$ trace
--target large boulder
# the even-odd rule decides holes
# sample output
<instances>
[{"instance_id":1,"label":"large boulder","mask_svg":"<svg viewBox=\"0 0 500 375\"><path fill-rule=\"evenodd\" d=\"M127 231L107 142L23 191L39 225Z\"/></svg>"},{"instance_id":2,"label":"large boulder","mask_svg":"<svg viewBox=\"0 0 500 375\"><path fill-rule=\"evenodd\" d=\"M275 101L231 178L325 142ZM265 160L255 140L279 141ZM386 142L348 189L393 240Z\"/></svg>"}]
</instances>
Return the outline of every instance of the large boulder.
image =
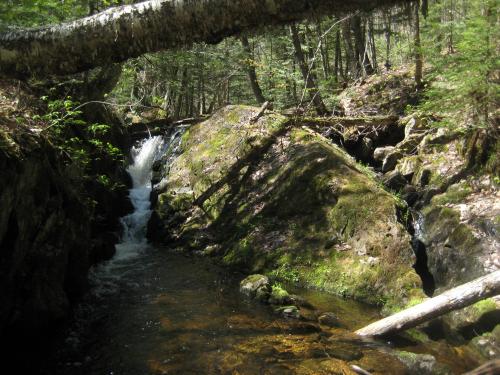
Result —
<instances>
[{"instance_id":1,"label":"large boulder","mask_svg":"<svg viewBox=\"0 0 500 375\"><path fill-rule=\"evenodd\" d=\"M473 180L463 180L449 187L446 192L433 197L429 205L423 209L424 225L423 240L427 248L428 266L430 271L434 276L437 288L443 290L459 285L500 268L500 242L499 238L500 228L499 220L500 214L500 194L492 181L487 177L481 181L473 183Z\"/></svg>"},{"instance_id":2,"label":"large boulder","mask_svg":"<svg viewBox=\"0 0 500 375\"><path fill-rule=\"evenodd\" d=\"M274 113L266 114L253 124L250 120L258 111L257 107L229 106L215 113L211 119L190 128L182 140L182 153L166 170L165 183L158 192L158 203L155 209L156 223L154 238L176 239L198 250L206 248L207 241L219 243L217 255L224 264L251 272L270 272L283 278L373 303L391 306L405 304L410 298L422 295L420 289L421 281L413 269L414 257L407 232L398 220L398 211L405 209L401 202L378 185L370 171L359 165L341 149L313 131L295 126L286 118Z\"/></svg>"}]
</instances>

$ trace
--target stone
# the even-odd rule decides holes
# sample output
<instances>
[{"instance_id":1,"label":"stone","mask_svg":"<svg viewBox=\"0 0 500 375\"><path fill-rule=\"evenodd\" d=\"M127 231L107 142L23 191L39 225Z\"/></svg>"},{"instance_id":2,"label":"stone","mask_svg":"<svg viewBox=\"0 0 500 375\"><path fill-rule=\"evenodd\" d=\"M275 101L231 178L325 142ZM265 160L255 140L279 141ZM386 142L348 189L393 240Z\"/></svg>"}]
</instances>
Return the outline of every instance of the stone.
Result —
<instances>
[{"instance_id":1,"label":"stone","mask_svg":"<svg viewBox=\"0 0 500 375\"><path fill-rule=\"evenodd\" d=\"M374 152L373 156L375 160L382 162L387 156L393 152L394 152L395 148L394 146L387 146L383 147L379 147L374 150Z\"/></svg>"},{"instance_id":2,"label":"stone","mask_svg":"<svg viewBox=\"0 0 500 375\"><path fill-rule=\"evenodd\" d=\"M207 121L192 126L182 139L182 152L164 172L168 184L158 191L158 204L154 209L164 227L157 232L185 240L200 228L205 228L224 241L224 250L215 254L224 265L257 273L265 269L292 281L299 280L307 287L319 287L329 292L343 290L345 295L375 304L382 299L397 305L410 290L418 294L420 280L412 267L414 262L409 235L394 213L402 202L381 188L373 173L360 165L342 149L312 130L304 127L287 128L288 119L276 113L267 113L259 119L259 128L248 123L256 109L244 106L228 106L219 110ZM173 193L188 185L193 193L183 198L183 204L172 206ZM357 255L361 251L381 261L375 266L362 263ZM175 211L188 219L173 224L170 219ZM329 252L338 250L339 258L330 257ZM295 302L278 301L274 297L274 302L295 305ZM375 277L383 281L377 283L371 282ZM225 233L231 233L230 237L224 239ZM305 259L319 259L310 263Z\"/></svg>"},{"instance_id":3,"label":"stone","mask_svg":"<svg viewBox=\"0 0 500 375\"><path fill-rule=\"evenodd\" d=\"M247 277L240 282L240 292L245 295L249 297L255 297L257 291L261 288L269 287L269 281L268 277L263 275L258 274L254 274Z\"/></svg>"},{"instance_id":4,"label":"stone","mask_svg":"<svg viewBox=\"0 0 500 375\"><path fill-rule=\"evenodd\" d=\"M387 154L383 161L381 170L384 173L394 169L398 161L403 157L402 153L398 151L394 151L394 152Z\"/></svg>"},{"instance_id":5,"label":"stone","mask_svg":"<svg viewBox=\"0 0 500 375\"><path fill-rule=\"evenodd\" d=\"M382 180L383 184L394 191L399 191L406 186L407 182L406 178L399 172L395 170L389 172L384 175Z\"/></svg>"},{"instance_id":6,"label":"stone","mask_svg":"<svg viewBox=\"0 0 500 375\"><path fill-rule=\"evenodd\" d=\"M420 194L417 190L413 185L408 184L407 183L402 190L402 198L411 206L420 198Z\"/></svg>"},{"instance_id":7,"label":"stone","mask_svg":"<svg viewBox=\"0 0 500 375\"><path fill-rule=\"evenodd\" d=\"M358 148L358 155L360 159L364 160L368 160L372 157L374 150L374 143L372 139L368 137L364 137L361 142L360 146Z\"/></svg>"},{"instance_id":8,"label":"stone","mask_svg":"<svg viewBox=\"0 0 500 375\"><path fill-rule=\"evenodd\" d=\"M395 148L399 151L406 154L413 154L417 152L420 143L424 137L424 135L422 134L411 134L411 135L407 137L402 141L397 144L396 144Z\"/></svg>"},{"instance_id":9,"label":"stone","mask_svg":"<svg viewBox=\"0 0 500 375\"><path fill-rule=\"evenodd\" d=\"M395 354L400 361L404 363L408 370L408 374L421 375L430 375L435 373L436 362L436 358L429 354L418 354L410 352L402 351L397 351Z\"/></svg>"},{"instance_id":10,"label":"stone","mask_svg":"<svg viewBox=\"0 0 500 375\"><path fill-rule=\"evenodd\" d=\"M279 285L273 285L269 299L269 303L275 305L286 305L292 303L292 299L290 297L289 293Z\"/></svg>"},{"instance_id":11,"label":"stone","mask_svg":"<svg viewBox=\"0 0 500 375\"><path fill-rule=\"evenodd\" d=\"M324 325L330 327L339 327L341 326L340 322L338 318L334 313L330 312L326 312L321 314L318 318L318 322L322 325Z\"/></svg>"},{"instance_id":12,"label":"stone","mask_svg":"<svg viewBox=\"0 0 500 375\"><path fill-rule=\"evenodd\" d=\"M269 301L270 294L269 287L266 285L258 288L255 295L255 299L258 301L262 303L268 303Z\"/></svg>"},{"instance_id":13,"label":"stone","mask_svg":"<svg viewBox=\"0 0 500 375\"><path fill-rule=\"evenodd\" d=\"M300 317L299 309L295 306L291 305L292 306L282 306L275 309L275 312L287 318L290 318L299 319Z\"/></svg>"},{"instance_id":14,"label":"stone","mask_svg":"<svg viewBox=\"0 0 500 375\"><path fill-rule=\"evenodd\" d=\"M405 178L411 179L412 177L417 171L421 164L421 159L417 156L410 156L399 160L396 166L396 170L402 174Z\"/></svg>"},{"instance_id":15,"label":"stone","mask_svg":"<svg viewBox=\"0 0 500 375\"><path fill-rule=\"evenodd\" d=\"M423 132L428 128L426 119L415 117L412 116L406 123L405 128L405 139L408 138L416 133L421 133Z\"/></svg>"}]
</instances>

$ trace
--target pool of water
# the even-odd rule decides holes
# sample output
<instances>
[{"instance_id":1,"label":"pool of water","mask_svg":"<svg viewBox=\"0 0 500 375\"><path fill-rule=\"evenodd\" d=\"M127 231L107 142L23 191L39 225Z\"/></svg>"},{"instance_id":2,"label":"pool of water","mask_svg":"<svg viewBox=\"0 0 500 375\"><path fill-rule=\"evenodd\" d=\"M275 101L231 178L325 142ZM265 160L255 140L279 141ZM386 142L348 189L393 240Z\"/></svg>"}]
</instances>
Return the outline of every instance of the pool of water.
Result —
<instances>
[{"instance_id":1,"label":"pool of water","mask_svg":"<svg viewBox=\"0 0 500 375\"><path fill-rule=\"evenodd\" d=\"M82 305L66 338L42 373L47 374L101 375L108 374L136 375L145 374L351 374L350 366L354 364L376 374L404 374L406 368L394 357L392 346L384 342L360 341L350 332L378 317L378 312L368 306L316 291L296 290L320 311L331 311L338 315L343 328L328 328L311 321L285 318L275 313L271 307L247 300L238 290L239 282L244 275L232 273L214 264L208 259L181 255L165 249L145 247L138 257L114 262L112 268L101 267L94 272L94 288ZM447 350L442 357L457 371L471 366L457 353L451 353ZM442 348L419 346L410 347L415 352L438 354ZM315 315L313 311L305 311L305 317Z\"/></svg>"}]
</instances>

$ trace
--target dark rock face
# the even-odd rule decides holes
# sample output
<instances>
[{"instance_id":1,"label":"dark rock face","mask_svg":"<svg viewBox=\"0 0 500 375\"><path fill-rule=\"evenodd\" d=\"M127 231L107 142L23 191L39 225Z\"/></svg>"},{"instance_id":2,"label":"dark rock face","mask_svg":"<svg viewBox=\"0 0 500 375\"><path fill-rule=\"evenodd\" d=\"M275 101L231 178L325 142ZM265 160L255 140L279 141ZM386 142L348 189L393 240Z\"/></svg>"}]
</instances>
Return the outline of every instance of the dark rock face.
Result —
<instances>
[{"instance_id":1,"label":"dark rock face","mask_svg":"<svg viewBox=\"0 0 500 375\"><path fill-rule=\"evenodd\" d=\"M0 130L0 338L0 345L11 344L12 339L35 346L44 342L55 333L54 328L68 317L74 304L86 289L88 268L93 264L104 259L108 259L115 253L114 244L118 242L120 234L120 226L118 218L127 212L126 187L112 191L87 178L54 147L48 139L23 127L10 131ZM126 181L118 176L119 172L109 168L113 181Z\"/></svg>"},{"instance_id":2,"label":"dark rock face","mask_svg":"<svg viewBox=\"0 0 500 375\"><path fill-rule=\"evenodd\" d=\"M25 147L23 155L14 156L0 153L0 297L0 332L12 330L29 332L46 328L52 323L65 317L69 310L71 300L81 293L85 286L86 274L89 264L90 242L90 212L77 194L74 186L64 173L57 161L55 151L43 140L33 135L24 134L18 143Z\"/></svg>"}]
</instances>

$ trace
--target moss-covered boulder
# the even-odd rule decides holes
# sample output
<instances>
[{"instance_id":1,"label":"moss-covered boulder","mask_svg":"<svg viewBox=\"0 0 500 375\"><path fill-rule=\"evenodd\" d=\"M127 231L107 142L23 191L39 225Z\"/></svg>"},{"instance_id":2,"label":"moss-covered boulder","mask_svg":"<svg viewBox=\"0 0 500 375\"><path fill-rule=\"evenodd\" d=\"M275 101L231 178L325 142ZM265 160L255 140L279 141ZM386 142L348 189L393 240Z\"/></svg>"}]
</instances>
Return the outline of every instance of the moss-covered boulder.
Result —
<instances>
[{"instance_id":1,"label":"moss-covered boulder","mask_svg":"<svg viewBox=\"0 0 500 375\"><path fill-rule=\"evenodd\" d=\"M183 137L182 144L183 153L166 169L166 182L158 192L158 201L155 211L156 237L174 238L202 251L209 244L218 243L217 252L210 246L210 254L218 256L224 264L252 272L267 273L281 280L297 282L373 303L403 305L409 298L421 295L419 278L413 269L414 257L406 229L398 222L398 214L405 208L400 201L380 187L369 170L359 165L341 149L323 137L278 114L270 113L260 117L256 122L250 121L259 109L242 106L229 106L217 112L211 119L190 128Z\"/></svg>"},{"instance_id":2,"label":"moss-covered boulder","mask_svg":"<svg viewBox=\"0 0 500 375\"><path fill-rule=\"evenodd\" d=\"M449 187L447 191L432 198L431 202L422 211L424 215L424 241L427 248L428 264L429 270L433 275L438 289L445 290L459 285L490 272L497 270L500 264L500 255L498 251L500 244L499 238L500 228L500 207L497 189L489 178L484 178L482 182L474 179L464 180Z\"/></svg>"}]
</instances>

